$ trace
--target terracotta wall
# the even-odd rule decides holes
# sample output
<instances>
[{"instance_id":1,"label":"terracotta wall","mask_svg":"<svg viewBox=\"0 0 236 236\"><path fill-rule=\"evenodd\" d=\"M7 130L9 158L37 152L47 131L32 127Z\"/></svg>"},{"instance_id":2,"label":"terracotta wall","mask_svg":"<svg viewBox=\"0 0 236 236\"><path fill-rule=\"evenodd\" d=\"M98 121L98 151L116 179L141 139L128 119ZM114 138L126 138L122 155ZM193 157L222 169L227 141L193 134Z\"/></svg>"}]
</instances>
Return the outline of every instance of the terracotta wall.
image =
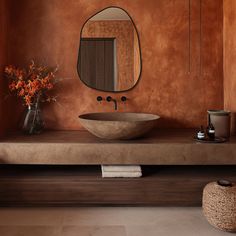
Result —
<instances>
[{"instance_id":1,"label":"terracotta wall","mask_svg":"<svg viewBox=\"0 0 236 236\"><path fill-rule=\"evenodd\" d=\"M118 75L117 76L117 83L116 90L126 90L129 88L133 87L134 82L133 78L134 58L134 29L133 25L131 21L115 21L109 20L111 21L88 21L83 28L82 37L95 38L116 38L117 66Z\"/></svg>"},{"instance_id":2,"label":"terracotta wall","mask_svg":"<svg viewBox=\"0 0 236 236\"><path fill-rule=\"evenodd\" d=\"M2 73L5 63L6 65L7 53L7 13L6 0L0 0L0 72L1 70L0 77L0 137L5 133L6 127L6 119L5 114L6 104L4 100L5 94L5 89L6 84L3 77Z\"/></svg>"},{"instance_id":3,"label":"terracotta wall","mask_svg":"<svg viewBox=\"0 0 236 236\"><path fill-rule=\"evenodd\" d=\"M47 106L43 108L48 128L57 129L81 129L77 116L82 113L89 112L113 111L113 105L105 102L98 104L95 98L99 95L104 96L111 95L119 99L123 94L129 98L126 104L119 103L119 111L148 112L158 114L162 117L158 126L167 127L195 127L206 122L206 109L223 108L223 58L222 25L223 17L222 0L202 0L202 14L200 14L200 0L191 0L191 13L190 17L191 35L190 52L189 48L189 0L183 0L102 0L49 0L8 0L11 15L9 29L9 62L20 65L25 65L33 58L39 62L44 62L50 65L58 64L60 68L60 77L64 78L60 85L55 92L58 94L58 102ZM118 94L110 94L96 91L85 86L79 79L76 70L81 26L87 19L98 11L112 5L121 7L127 10L135 22L140 37L142 54L142 74L138 85L132 90L126 93ZM18 116L12 106L13 119L11 127L15 126ZM200 18L203 20L200 28Z\"/></svg>"},{"instance_id":4,"label":"terracotta wall","mask_svg":"<svg viewBox=\"0 0 236 236\"><path fill-rule=\"evenodd\" d=\"M236 1L234 0L224 0L224 101L225 109L231 110L231 111L235 113L236 111ZM235 120L235 116L234 114L232 125L233 131L235 131L235 126L236 122Z\"/></svg>"}]
</instances>

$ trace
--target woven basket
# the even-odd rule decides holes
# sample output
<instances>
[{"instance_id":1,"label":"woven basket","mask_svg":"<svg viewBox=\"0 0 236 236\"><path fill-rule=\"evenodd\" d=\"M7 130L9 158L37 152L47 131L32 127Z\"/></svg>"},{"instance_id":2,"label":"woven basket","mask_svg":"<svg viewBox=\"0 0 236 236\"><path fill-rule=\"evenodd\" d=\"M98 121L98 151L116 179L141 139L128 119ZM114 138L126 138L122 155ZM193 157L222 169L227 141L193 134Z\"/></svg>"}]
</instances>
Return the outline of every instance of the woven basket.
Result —
<instances>
[{"instance_id":1,"label":"woven basket","mask_svg":"<svg viewBox=\"0 0 236 236\"><path fill-rule=\"evenodd\" d=\"M203 212L206 218L210 224L220 229L225 231L236 232L236 185L232 184L232 186L222 186L217 183L218 182L213 182L206 185L203 191L203 200L202 204L203 208Z\"/></svg>"}]
</instances>

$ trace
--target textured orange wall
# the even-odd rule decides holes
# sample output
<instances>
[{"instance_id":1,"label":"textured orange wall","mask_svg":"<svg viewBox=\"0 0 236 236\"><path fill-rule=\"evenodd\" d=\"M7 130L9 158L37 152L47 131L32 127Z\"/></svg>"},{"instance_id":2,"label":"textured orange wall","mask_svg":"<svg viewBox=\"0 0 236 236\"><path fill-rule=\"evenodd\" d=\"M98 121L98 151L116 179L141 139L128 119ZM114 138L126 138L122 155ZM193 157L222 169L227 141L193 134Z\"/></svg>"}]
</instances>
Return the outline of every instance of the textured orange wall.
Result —
<instances>
[{"instance_id":1,"label":"textured orange wall","mask_svg":"<svg viewBox=\"0 0 236 236\"><path fill-rule=\"evenodd\" d=\"M131 21L115 21L109 20L111 21L88 21L83 28L82 37L100 38L104 37L105 38L116 38L117 52L117 68L118 72L117 81L117 85L116 90L126 90L133 87L134 83L133 77L134 59L134 50L133 52L134 44L134 29L133 25Z\"/></svg>"},{"instance_id":2,"label":"textured orange wall","mask_svg":"<svg viewBox=\"0 0 236 236\"><path fill-rule=\"evenodd\" d=\"M7 14L6 1L4 0L0 0L0 71L2 72L3 70L4 65L6 64L7 50ZM6 106L6 102L4 100L4 96L5 88L6 84L2 75L2 73L0 75L0 137L5 133L6 127L6 120L5 116L6 114L5 110Z\"/></svg>"},{"instance_id":3,"label":"textured orange wall","mask_svg":"<svg viewBox=\"0 0 236 236\"><path fill-rule=\"evenodd\" d=\"M11 46L9 52L9 62L21 65L25 65L33 58L40 62L44 62L50 65L60 64L60 76L65 78L56 91L58 95L58 103L44 107L44 113L48 128L59 129L81 129L77 116L82 113L89 112L113 111L113 105L105 102L98 104L95 98L99 95L104 96L111 95L119 99L123 94L129 98L126 104L119 103L119 111L147 112L159 114L162 118L158 124L163 127L194 127L198 126L206 121L206 109L223 108L223 60L222 23L223 19L222 0L202 0L202 41L200 45L199 0L191 0L191 73L189 73L188 26L189 13L188 8L189 0L111 0L49 0L8 0L11 17L9 31L9 42ZM79 79L76 70L81 26L87 19L98 11L112 5L121 7L127 10L135 22L140 37L142 54L142 73L140 81L134 89L128 92L119 94L111 94L96 91L85 86ZM17 114L12 107L13 118L12 127L16 123ZM202 63L200 73L200 50Z\"/></svg>"},{"instance_id":4,"label":"textured orange wall","mask_svg":"<svg viewBox=\"0 0 236 236\"><path fill-rule=\"evenodd\" d=\"M224 0L224 101L225 109L231 110L231 111L235 113L236 111L236 1L234 0ZM234 119L233 121L233 131L235 131L235 125L236 121Z\"/></svg>"}]
</instances>

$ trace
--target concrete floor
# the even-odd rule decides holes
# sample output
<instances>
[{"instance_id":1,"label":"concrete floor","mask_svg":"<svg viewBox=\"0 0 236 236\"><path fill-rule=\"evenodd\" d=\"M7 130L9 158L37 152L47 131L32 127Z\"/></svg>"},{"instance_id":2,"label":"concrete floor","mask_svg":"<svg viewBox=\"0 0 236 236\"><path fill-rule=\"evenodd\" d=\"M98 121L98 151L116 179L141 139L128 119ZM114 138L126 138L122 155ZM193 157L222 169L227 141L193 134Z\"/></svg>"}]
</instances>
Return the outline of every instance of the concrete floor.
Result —
<instances>
[{"instance_id":1,"label":"concrete floor","mask_svg":"<svg viewBox=\"0 0 236 236\"><path fill-rule=\"evenodd\" d=\"M233 234L220 231L214 228L207 223L203 216L200 208L171 208L149 207L85 207L81 208L0 208L0 235L3 236L86 236L225 236Z\"/></svg>"}]
</instances>

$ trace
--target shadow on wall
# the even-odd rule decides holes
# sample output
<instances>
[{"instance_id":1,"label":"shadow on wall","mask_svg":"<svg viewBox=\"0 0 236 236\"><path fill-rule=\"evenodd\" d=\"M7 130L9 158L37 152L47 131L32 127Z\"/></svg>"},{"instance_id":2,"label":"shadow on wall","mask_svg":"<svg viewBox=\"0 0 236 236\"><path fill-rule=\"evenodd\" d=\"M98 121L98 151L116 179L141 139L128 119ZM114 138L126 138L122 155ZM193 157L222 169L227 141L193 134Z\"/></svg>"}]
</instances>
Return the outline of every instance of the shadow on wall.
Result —
<instances>
[{"instance_id":1,"label":"shadow on wall","mask_svg":"<svg viewBox=\"0 0 236 236\"><path fill-rule=\"evenodd\" d=\"M158 120L157 125L157 127L160 128L178 128L186 126L186 123L183 121L182 123L180 120L172 118L166 117L162 117ZM169 126L166 124L171 124L171 126L167 127ZM201 123L205 123L204 121Z\"/></svg>"},{"instance_id":2,"label":"shadow on wall","mask_svg":"<svg viewBox=\"0 0 236 236\"><path fill-rule=\"evenodd\" d=\"M231 112L231 134L234 135L236 134L236 113L235 112Z\"/></svg>"}]
</instances>

